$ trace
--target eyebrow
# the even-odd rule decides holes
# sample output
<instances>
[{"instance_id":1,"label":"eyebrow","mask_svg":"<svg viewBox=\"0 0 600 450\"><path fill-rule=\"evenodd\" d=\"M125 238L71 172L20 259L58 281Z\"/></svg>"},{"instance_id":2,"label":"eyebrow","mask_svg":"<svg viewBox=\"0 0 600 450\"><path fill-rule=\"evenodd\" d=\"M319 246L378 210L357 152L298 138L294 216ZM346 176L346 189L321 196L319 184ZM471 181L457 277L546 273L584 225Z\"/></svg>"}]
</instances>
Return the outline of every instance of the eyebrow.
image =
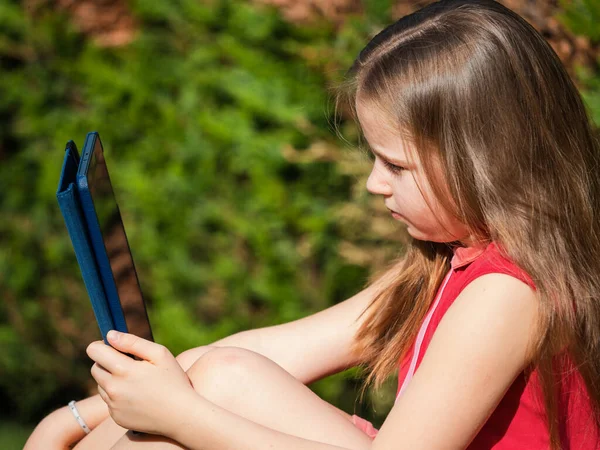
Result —
<instances>
[{"instance_id":1,"label":"eyebrow","mask_svg":"<svg viewBox=\"0 0 600 450\"><path fill-rule=\"evenodd\" d=\"M381 159L385 160L398 165L408 167L411 165L406 161L394 158L390 158L384 155L379 151L375 150L371 145L367 144L367 147L370 151Z\"/></svg>"}]
</instances>

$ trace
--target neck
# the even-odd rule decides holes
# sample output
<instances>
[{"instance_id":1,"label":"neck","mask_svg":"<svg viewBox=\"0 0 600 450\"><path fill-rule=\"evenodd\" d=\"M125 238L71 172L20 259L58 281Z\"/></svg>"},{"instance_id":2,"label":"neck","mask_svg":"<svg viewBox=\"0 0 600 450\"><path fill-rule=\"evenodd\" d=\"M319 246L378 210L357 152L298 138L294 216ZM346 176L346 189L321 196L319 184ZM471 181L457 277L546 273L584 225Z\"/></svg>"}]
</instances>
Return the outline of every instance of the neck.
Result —
<instances>
[{"instance_id":1,"label":"neck","mask_svg":"<svg viewBox=\"0 0 600 450\"><path fill-rule=\"evenodd\" d=\"M483 239L476 236L471 236L471 235L454 242L455 246L470 247L478 248L487 246L489 244L489 240Z\"/></svg>"}]
</instances>

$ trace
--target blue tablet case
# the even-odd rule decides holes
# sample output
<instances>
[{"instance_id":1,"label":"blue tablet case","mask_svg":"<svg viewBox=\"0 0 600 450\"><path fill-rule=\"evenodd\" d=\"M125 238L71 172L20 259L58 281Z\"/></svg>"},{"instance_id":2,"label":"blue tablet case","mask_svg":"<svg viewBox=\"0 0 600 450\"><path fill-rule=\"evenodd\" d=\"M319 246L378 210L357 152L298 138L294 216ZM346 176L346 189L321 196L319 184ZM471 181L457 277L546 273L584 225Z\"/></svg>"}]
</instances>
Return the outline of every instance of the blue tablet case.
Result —
<instances>
[{"instance_id":1,"label":"blue tablet case","mask_svg":"<svg viewBox=\"0 0 600 450\"><path fill-rule=\"evenodd\" d=\"M91 247L96 259L97 266L101 281L104 288L106 302L110 310L113 322L116 330L124 332L128 332L124 314L119 299L116 283L114 279L101 231L93 201L89 189L87 179L87 172L97 140L99 141L99 137L97 132L89 132L86 137L82 151L81 158L76 177L76 189L83 214L84 220L88 230Z\"/></svg>"},{"instance_id":2,"label":"blue tablet case","mask_svg":"<svg viewBox=\"0 0 600 450\"><path fill-rule=\"evenodd\" d=\"M74 145L70 140L66 148L58 187L56 196L69 234L82 275L86 289L90 298L95 316L104 340L108 345L106 337L108 331L115 328L95 259L81 207L79 203L79 197L76 189L76 176L79 164L78 157L73 149Z\"/></svg>"}]
</instances>

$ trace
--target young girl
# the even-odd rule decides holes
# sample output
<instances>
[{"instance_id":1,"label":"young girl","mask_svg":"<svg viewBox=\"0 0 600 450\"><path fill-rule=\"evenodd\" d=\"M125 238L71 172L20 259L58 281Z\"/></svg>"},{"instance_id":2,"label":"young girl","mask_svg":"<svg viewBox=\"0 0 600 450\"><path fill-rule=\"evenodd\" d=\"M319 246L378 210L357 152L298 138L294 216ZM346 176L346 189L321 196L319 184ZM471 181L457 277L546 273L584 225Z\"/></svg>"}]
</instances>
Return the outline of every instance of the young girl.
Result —
<instances>
[{"instance_id":1,"label":"young girl","mask_svg":"<svg viewBox=\"0 0 600 450\"><path fill-rule=\"evenodd\" d=\"M295 322L237 334L209 346L192 349L175 358L162 346L125 333L111 339L112 348L98 341L87 347L100 396L78 402L80 420L94 430L86 436L69 410L59 410L38 426L26 448L50 448L49 442L59 442L49 428L79 428L79 434L65 433L77 448L156 449L456 449L600 449L600 178L600 150L579 94L552 49L536 31L514 12L491 0L446 0L430 5L392 24L372 39L353 64L339 98L349 100L375 161L366 188L383 199L393 218L405 224L412 239L403 258L395 262L363 292L331 308ZM305 384L359 364L371 370L365 383L379 384L398 368L399 384L395 404L379 431L359 416L351 416L319 399ZM141 361L131 359L116 350L137 355Z\"/></svg>"}]
</instances>

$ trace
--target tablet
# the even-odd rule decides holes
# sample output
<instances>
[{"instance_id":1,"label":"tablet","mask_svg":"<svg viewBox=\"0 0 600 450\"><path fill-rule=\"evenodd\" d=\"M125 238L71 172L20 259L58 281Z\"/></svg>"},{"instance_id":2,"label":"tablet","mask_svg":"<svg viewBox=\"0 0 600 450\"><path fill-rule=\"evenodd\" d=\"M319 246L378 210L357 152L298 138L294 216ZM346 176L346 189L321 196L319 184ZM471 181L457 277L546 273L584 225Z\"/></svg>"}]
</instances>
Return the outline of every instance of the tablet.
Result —
<instances>
[{"instance_id":1,"label":"tablet","mask_svg":"<svg viewBox=\"0 0 600 450\"><path fill-rule=\"evenodd\" d=\"M77 176L77 189L101 279L104 286L107 300L116 329L137 335L145 339L154 341L144 300L120 213L112 187L99 135L96 131L87 134L81 155Z\"/></svg>"},{"instance_id":2,"label":"tablet","mask_svg":"<svg viewBox=\"0 0 600 450\"><path fill-rule=\"evenodd\" d=\"M95 256L91 246L88 228L82 212L76 186L76 177L79 164L79 154L74 141L69 141L66 146L56 196L69 235L72 243L86 289L88 293L97 322L104 342L108 344L106 337L108 331L115 328L110 310L107 303L104 288L100 278Z\"/></svg>"}]
</instances>

